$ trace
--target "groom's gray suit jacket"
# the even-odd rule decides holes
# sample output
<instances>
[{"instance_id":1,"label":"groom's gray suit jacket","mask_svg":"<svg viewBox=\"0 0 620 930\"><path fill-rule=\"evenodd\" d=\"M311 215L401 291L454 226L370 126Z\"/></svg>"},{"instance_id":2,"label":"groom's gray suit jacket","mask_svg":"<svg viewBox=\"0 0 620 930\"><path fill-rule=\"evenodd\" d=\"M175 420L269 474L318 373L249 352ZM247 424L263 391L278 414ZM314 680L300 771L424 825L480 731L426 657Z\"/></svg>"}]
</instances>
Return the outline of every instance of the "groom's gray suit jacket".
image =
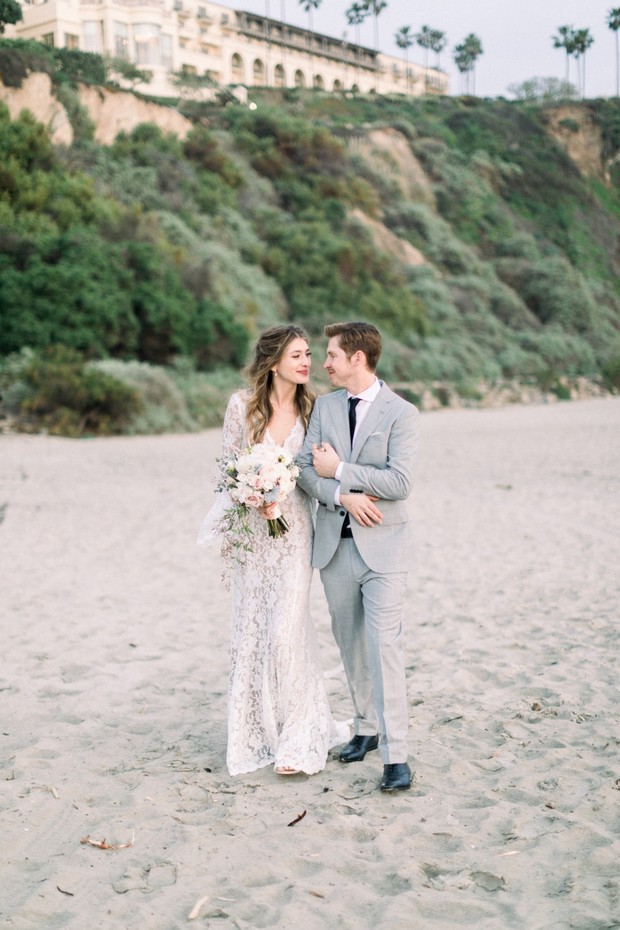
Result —
<instances>
[{"instance_id":1,"label":"groom's gray suit jacket","mask_svg":"<svg viewBox=\"0 0 620 930\"><path fill-rule=\"evenodd\" d=\"M350 449L347 392L342 390L317 398L304 444L298 460L301 470L298 484L319 502L313 549L313 566L320 569L328 564L337 548L346 511L335 503L335 492L339 485L341 494L359 490L380 499L377 504L382 513L382 524L364 528L351 517L353 537L361 556L370 569L379 573L405 571L411 567L412 547L410 524L406 501L411 491L419 428L419 411L383 384L380 391L357 430L354 445ZM312 445L327 441L335 448L343 464L340 484L335 478L320 478L312 465Z\"/></svg>"}]
</instances>

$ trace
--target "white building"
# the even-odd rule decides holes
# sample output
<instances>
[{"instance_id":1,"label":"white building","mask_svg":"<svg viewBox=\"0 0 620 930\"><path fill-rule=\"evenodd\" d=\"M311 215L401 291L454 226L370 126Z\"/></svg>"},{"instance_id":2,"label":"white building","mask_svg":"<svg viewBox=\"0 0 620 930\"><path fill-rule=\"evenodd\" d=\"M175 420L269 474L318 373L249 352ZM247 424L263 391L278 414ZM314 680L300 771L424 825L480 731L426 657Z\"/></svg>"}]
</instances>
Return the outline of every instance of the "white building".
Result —
<instances>
[{"instance_id":1,"label":"white building","mask_svg":"<svg viewBox=\"0 0 620 930\"><path fill-rule=\"evenodd\" d=\"M233 86L312 87L327 90L345 90L383 94L396 93L418 96L425 93L444 94L448 92L448 79L445 73L376 52L366 47L330 37L260 15L238 11L204 0L33 0L22 0L23 20L14 27L7 26L5 36L35 39L57 47L66 47L122 58L151 73L152 81L136 88L153 96L177 96L178 92L170 82L170 73L183 71L200 76L209 76L220 87Z\"/></svg>"}]
</instances>

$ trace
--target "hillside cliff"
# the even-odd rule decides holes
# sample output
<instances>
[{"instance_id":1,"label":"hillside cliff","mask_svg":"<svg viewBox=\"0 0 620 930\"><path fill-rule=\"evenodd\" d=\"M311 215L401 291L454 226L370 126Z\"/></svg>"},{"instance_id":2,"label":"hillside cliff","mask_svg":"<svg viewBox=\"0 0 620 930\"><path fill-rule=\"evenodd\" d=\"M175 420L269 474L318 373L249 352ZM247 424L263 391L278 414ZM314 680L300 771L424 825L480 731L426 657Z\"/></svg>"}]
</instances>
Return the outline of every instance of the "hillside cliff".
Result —
<instances>
[{"instance_id":1,"label":"hillside cliff","mask_svg":"<svg viewBox=\"0 0 620 930\"><path fill-rule=\"evenodd\" d=\"M165 132L173 132L181 138L185 137L193 124L175 109L146 100L127 91L84 84L78 82L76 86L79 104L83 106L94 126L94 140L103 145L111 145L120 131L130 132L142 123L153 123ZM50 76L45 73L30 73L19 88L7 87L0 81L0 100L6 104L13 120L17 118L22 110L27 110L48 129L51 141L56 145L72 145L75 134L68 112L55 94Z\"/></svg>"},{"instance_id":2,"label":"hillside cliff","mask_svg":"<svg viewBox=\"0 0 620 930\"><path fill-rule=\"evenodd\" d=\"M5 87L2 144L2 238L0 356L59 342L93 358L114 358L165 365L182 356L205 372L227 364L237 368L255 331L277 321L294 319L319 337L324 323L334 317L374 319L386 335L382 375L420 399L478 398L494 383L522 385L517 392L550 391L567 396L571 384L617 384L620 367L620 205L617 158L620 141L620 104L609 100L553 107L467 99L403 100L341 97L292 91L253 91L251 109L236 102L205 103L174 109L115 90L73 82L71 95L59 93L53 76L29 73L19 87Z\"/></svg>"}]
</instances>

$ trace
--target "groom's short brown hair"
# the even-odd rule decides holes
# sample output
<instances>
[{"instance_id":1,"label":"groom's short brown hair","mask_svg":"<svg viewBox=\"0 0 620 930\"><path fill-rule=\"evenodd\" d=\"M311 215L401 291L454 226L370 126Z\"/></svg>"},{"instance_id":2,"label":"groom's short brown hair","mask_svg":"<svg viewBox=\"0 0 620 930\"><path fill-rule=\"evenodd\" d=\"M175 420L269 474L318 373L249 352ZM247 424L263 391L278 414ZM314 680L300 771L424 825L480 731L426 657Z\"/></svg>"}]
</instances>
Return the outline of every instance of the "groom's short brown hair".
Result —
<instances>
[{"instance_id":1,"label":"groom's short brown hair","mask_svg":"<svg viewBox=\"0 0 620 930\"><path fill-rule=\"evenodd\" d=\"M362 351L365 355L369 369L374 372L377 366L381 353L381 336L377 328L372 324L364 322L344 322L329 324L324 327L324 334L329 338L338 337L340 346L349 359L356 351Z\"/></svg>"}]
</instances>

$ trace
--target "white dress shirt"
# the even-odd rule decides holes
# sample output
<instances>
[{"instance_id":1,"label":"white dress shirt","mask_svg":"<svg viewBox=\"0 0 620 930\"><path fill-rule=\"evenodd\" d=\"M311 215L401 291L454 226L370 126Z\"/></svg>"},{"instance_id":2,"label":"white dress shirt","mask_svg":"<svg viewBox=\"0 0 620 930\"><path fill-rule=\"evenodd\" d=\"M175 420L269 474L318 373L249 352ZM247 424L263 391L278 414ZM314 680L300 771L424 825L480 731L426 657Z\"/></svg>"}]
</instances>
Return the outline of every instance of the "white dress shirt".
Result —
<instances>
[{"instance_id":1,"label":"white dress shirt","mask_svg":"<svg viewBox=\"0 0 620 930\"><path fill-rule=\"evenodd\" d=\"M355 397L360 401L357 405L356 410L356 426L353 441L361 424L368 413L371 405L378 395L382 386L382 382L378 379L376 379L367 389L356 395L347 392L348 399ZM335 476L336 480L340 481L343 467L343 462L341 461L336 470ZM340 489L337 487L334 498L336 505L340 505Z\"/></svg>"}]
</instances>

